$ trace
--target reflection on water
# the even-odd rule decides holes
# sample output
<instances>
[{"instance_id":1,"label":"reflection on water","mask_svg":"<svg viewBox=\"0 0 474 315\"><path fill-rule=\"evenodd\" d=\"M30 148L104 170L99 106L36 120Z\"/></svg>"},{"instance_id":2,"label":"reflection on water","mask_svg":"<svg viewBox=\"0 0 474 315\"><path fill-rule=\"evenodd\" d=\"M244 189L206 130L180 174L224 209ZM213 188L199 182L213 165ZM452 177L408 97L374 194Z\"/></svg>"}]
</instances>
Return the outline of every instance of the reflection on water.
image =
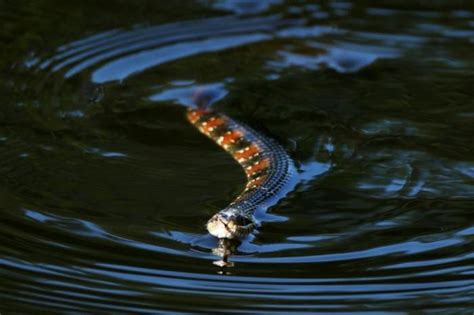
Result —
<instances>
[{"instance_id":1,"label":"reflection on water","mask_svg":"<svg viewBox=\"0 0 474 315\"><path fill-rule=\"evenodd\" d=\"M3 20L0 41L7 49L0 53L2 108L0 112L0 212L1 312L41 313L114 312L140 313L175 312L304 313L351 312L396 313L401 311L461 314L472 313L474 288L472 209L474 205L473 106L473 83L474 6L464 1L408 2L304 1L248 1L200 0L182 4L154 2L113 1L106 5L39 1L0 3L0 16ZM205 232L204 224L210 216L233 200L245 183L241 169L230 157L184 121L184 107L193 105L195 90L206 91L206 101L216 109L246 123L282 143L296 162L299 182L294 190L267 213L257 213L261 225L256 233L237 244L222 244ZM222 268L212 263L223 259L234 264L232 268Z\"/></svg>"}]
</instances>

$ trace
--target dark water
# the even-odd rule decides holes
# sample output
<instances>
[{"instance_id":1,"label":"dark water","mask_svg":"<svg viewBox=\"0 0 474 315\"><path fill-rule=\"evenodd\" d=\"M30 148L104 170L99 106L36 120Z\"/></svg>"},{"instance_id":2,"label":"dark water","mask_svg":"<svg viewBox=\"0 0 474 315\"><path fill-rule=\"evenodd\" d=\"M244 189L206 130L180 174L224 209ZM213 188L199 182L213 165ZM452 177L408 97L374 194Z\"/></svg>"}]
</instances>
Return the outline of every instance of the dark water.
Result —
<instances>
[{"instance_id":1,"label":"dark water","mask_svg":"<svg viewBox=\"0 0 474 315\"><path fill-rule=\"evenodd\" d=\"M253 1L7 1L0 1L0 180L0 313L167 313L324 313L328 312L470 314L474 311L474 71L474 3L470 1L283 1L279 0ZM215 109L247 123L282 143L297 163L300 179L295 191L270 211L256 236L243 241L234 257L235 267L223 271L213 264L216 241L207 235L203 224L214 213L229 203L246 183L242 170L228 155L191 127L184 118L185 106L192 104L192 93L199 88L209 90Z\"/></svg>"}]
</instances>

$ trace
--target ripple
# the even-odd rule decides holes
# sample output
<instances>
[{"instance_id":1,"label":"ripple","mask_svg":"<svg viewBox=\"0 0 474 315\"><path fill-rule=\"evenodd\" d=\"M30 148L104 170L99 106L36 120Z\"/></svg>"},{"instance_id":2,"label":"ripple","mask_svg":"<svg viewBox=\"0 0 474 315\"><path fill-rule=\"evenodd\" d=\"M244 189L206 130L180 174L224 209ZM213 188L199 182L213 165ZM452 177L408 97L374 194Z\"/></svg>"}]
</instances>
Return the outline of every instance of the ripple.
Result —
<instances>
[{"instance_id":1,"label":"ripple","mask_svg":"<svg viewBox=\"0 0 474 315\"><path fill-rule=\"evenodd\" d=\"M262 18L238 19L234 17L224 17L186 22L181 22L129 31L109 31L97 36L60 47L59 54L43 62L39 67L43 68L52 67L52 71L56 72L67 66L77 63L66 71L65 76L70 77L94 65L116 56L124 55L126 57L104 64L105 69L99 68L93 75L93 81L100 83L112 80L120 80L131 74L149 67L196 54L221 50L263 40L268 36L261 34L237 35L241 33L245 33L272 30L285 21L280 20L275 16ZM153 49L153 47L168 44L167 47ZM132 66L130 70L124 69L125 66ZM224 36L223 38L208 38L213 37ZM102 74L113 71L108 75ZM221 25L226 27L215 28ZM233 36L225 36L225 35L236 34ZM60 62L52 66L56 61Z\"/></svg>"},{"instance_id":2,"label":"ripple","mask_svg":"<svg viewBox=\"0 0 474 315\"><path fill-rule=\"evenodd\" d=\"M17 272L29 270L42 274L46 272L48 278L40 279L36 285L28 285L23 288L31 293L21 298L24 302L41 301L37 305L73 310L96 309L111 311L115 310L143 312L164 311L174 304L166 297L177 294L185 295L190 301L172 309L179 311L196 311L212 310L208 305L196 302L206 296L210 305L220 299L225 301L236 311L245 311L257 306L260 301L279 301L279 311L290 310L297 310L302 307L311 308L318 304L317 310L347 309L337 304L340 300L354 302L404 301L417 299L424 294L435 294L440 297L446 296L445 302L456 299L456 293L465 290L472 290L473 282L469 280L436 281L429 283L421 283L410 280L394 283L387 283L390 279L376 278L372 279L358 278L349 279L325 278L308 278L304 279L292 278L262 278L228 275L204 275L186 272L178 272L108 263L99 263L92 266L78 266L71 270L58 269L53 265L42 264L32 269L23 261L2 259L1 265ZM120 303L109 303L124 295L128 298ZM54 274L59 277L55 280L48 279L51 275L49 270L58 270ZM160 308L153 308L153 301L160 304ZM44 290L49 290L49 295L44 294ZM265 303L261 307L269 308ZM143 285L148 288L144 292Z\"/></svg>"},{"instance_id":3,"label":"ripple","mask_svg":"<svg viewBox=\"0 0 474 315\"><path fill-rule=\"evenodd\" d=\"M39 63L40 69L49 69L53 72L62 72L66 79L86 71L91 71L91 80L97 84L113 81L122 81L133 75L163 64L201 54L217 52L243 46L280 39L303 38L313 40L307 44L316 49L321 49L326 52L322 54L303 55L288 51L279 51L281 61L272 62L272 66L279 68L293 66L300 66L316 71L321 63L341 73L356 72L372 64L380 58L397 58L406 50L425 45L430 39L420 34L413 35L404 33L394 34L359 31L352 32L341 28L322 25L302 26L306 19L285 20L276 15L262 17L249 17L245 18L233 16L208 18L200 20L185 21L149 27L136 27L131 30L114 29L66 44L58 48L55 55ZM316 38L329 35L344 38L349 36L366 42L360 45L341 41L331 44L313 41ZM470 30L445 29L440 35L444 38L453 37L464 37L470 34ZM349 8L351 3L341 2L330 2L333 9L341 11ZM261 5L266 8L271 2ZM216 2L216 7L225 4Z\"/></svg>"},{"instance_id":4,"label":"ripple","mask_svg":"<svg viewBox=\"0 0 474 315\"><path fill-rule=\"evenodd\" d=\"M69 64L87 58L90 64L121 54L139 49L143 49L157 45L214 35L220 35L231 33L245 32L249 28L256 31L261 30L265 30L272 26L259 26L255 24L256 19L248 19L245 24L233 17L220 17L218 18L211 18L202 20L174 23L147 28L140 28L130 31L114 30L108 31L62 46L58 48L58 54L43 62L40 66L42 68L50 67L53 62L65 60L55 66L54 70L56 71ZM257 19L264 23L275 22L275 17ZM217 30L213 27L220 24L225 24L227 28ZM107 53L95 57L93 56L103 52Z\"/></svg>"}]
</instances>

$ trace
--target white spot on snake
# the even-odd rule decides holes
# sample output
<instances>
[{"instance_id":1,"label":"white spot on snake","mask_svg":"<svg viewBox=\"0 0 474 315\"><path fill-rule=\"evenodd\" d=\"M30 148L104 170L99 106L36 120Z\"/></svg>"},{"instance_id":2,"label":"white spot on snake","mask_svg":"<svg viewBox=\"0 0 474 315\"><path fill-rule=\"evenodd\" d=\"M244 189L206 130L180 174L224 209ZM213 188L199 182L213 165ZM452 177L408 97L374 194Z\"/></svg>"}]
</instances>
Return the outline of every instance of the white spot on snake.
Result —
<instances>
[{"instance_id":1,"label":"white spot on snake","mask_svg":"<svg viewBox=\"0 0 474 315\"><path fill-rule=\"evenodd\" d=\"M246 152L244 151L249 151L251 146L251 145L244 148L237 151L235 152L239 154Z\"/></svg>"}]
</instances>

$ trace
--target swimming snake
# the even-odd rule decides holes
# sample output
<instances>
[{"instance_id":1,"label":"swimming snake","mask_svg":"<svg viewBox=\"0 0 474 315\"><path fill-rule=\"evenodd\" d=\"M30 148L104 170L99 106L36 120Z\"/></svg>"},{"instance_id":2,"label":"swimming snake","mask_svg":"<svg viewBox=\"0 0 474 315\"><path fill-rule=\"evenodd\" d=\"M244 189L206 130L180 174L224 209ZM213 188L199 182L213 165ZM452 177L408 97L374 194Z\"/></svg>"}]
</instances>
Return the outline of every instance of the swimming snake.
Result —
<instances>
[{"instance_id":1,"label":"swimming snake","mask_svg":"<svg viewBox=\"0 0 474 315\"><path fill-rule=\"evenodd\" d=\"M274 140L258 132L250 127L231 118L224 114L218 113L206 108L187 108L187 119L200 131L229 153L242 167L247 177L247 182L245 188L233 202L210 218L206 225L210 234L221 239L240 239L251 233L257 227L257 222L254 216L258 208L265 209L271 206L288 192L288 185L295 173L293 162L283 147Z\"/></svg>"}]
</instances>

